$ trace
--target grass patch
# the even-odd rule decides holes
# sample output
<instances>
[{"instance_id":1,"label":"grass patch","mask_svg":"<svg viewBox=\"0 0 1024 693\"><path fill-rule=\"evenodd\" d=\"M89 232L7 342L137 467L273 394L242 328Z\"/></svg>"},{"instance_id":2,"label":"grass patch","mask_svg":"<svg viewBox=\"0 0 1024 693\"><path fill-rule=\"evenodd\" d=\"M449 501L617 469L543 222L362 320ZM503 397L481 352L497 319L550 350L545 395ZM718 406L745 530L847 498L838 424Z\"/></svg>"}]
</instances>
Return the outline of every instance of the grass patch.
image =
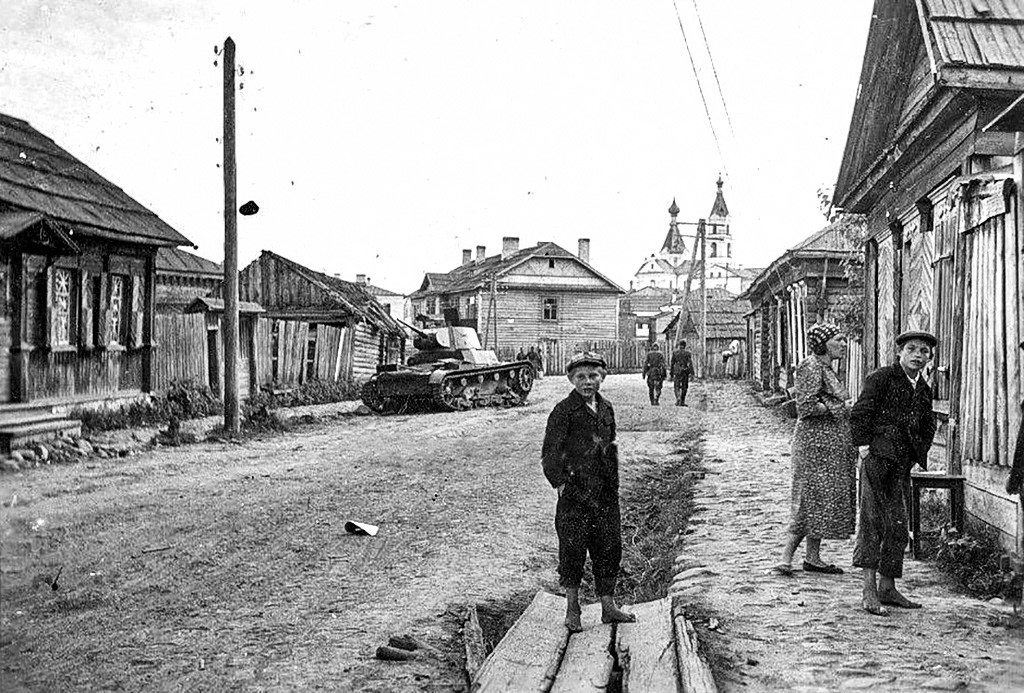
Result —
<instances>
[{"instance_id":1,"label":"grass patch","mask_svg":"<svg viewBox=\"0 0 1024 693\"><path fill-rule=\"evenodd\" d=\"M178 421L199 418L217 414L222 411L222 403L209 388L189 380L173 382L166 392L114 408L96 408L80 407L72 410L71 417L82 421L83 433L87 436L99 432L127 428L158 425Z\"/></svg>"}]
</instances>

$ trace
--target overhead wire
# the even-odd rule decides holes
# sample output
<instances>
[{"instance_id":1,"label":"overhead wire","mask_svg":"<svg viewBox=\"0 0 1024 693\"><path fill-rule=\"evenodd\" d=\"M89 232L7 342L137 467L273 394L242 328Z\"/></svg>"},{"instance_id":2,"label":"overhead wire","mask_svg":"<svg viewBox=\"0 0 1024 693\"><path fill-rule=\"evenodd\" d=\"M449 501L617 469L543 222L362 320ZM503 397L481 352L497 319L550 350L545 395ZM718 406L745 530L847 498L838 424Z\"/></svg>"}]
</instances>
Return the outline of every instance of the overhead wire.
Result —
<instances>
[{"instance_id":1,"label":"overhead wire","mask_svg":"<svg viewBox=\"0 0 1024 693\"><path fill-rule=\"evenodd\" d=\"M729 112L721 85L714 62L708 39L704 29L697 3L697 0L692 0L697 21L702 35L716 85L727 121L729 126L730 134L735 135Z\"/></svg>"},{"instance_id":2,"label":"overhead wire","mask_svg":"<svg viewBox=\"0 0 1024 693\"><path fill-rule=\"evenodd\" d=\"M725 158L722 149L707 102L705 97L700 78L689 44L676 0L672 0L675 11L687 54L689 58L699 93L719 156L724 171L728 174Z\"/></svg>"}]
</instances>

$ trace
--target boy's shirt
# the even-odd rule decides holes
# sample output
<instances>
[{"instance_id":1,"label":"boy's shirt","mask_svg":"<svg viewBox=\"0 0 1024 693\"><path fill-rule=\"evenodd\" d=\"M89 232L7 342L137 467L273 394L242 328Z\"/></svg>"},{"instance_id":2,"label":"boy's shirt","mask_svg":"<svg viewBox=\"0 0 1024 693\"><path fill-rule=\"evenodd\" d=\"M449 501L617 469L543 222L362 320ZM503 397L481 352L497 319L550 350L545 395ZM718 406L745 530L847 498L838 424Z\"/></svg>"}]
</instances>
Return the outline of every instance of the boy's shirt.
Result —
<instances>
[{"instance_id":1,"label":"boy's shirt","mask_svg":"<svg viewBox=\"0 0 1024 693\"><path fill-rule=\"evenodd\" d=\"M618 465L614 445L616 431L613 407L599 393L595 393L596 411L591 409L584 398L574 390L556 405L549 416L542 451L542 463L545 476L554 489L566 483L566 492L593 499L617 497L618 483Z\"/></svg>"}]
</instances>

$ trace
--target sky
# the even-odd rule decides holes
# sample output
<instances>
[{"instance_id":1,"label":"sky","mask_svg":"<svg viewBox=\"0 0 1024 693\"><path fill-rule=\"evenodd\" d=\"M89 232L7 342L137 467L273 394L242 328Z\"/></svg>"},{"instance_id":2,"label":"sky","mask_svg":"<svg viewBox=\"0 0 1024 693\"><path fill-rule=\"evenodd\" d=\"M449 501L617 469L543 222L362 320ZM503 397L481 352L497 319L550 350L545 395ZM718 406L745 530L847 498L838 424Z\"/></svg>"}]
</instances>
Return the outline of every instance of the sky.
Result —
<instances>
[{"instance_id":1,"label":"sky","mask_svg":"<svg viewBox=\"0 0 1024 693\"><path fill-rule=\"evenodd\" d=\"M578 238L591 238L591 265L625 289L645 258L661 250L673 198L685 223L709 216L720 174L731 217L734 257L740 266L762 267L825 224L816 191L836 181L852 113L871 14L871 0L765 2L761 0L524 1L460 0L294 0L288 3L245 0L6 0L0 22L0 111L24 119L191 239L196 254L221 262L224 256L222 117L223 63L218 51L229 35L236 42L238 201L255 200L261 211L238 219L240 268L267 249L310 267L351 280L364 273L374 284L403 294L417 289L425 272L446 272L460 264L462 248L486 247L488 255L500 252L503 236L519 237L521 248L550 240L575 253Z\"/></svg>"}]
</instances>

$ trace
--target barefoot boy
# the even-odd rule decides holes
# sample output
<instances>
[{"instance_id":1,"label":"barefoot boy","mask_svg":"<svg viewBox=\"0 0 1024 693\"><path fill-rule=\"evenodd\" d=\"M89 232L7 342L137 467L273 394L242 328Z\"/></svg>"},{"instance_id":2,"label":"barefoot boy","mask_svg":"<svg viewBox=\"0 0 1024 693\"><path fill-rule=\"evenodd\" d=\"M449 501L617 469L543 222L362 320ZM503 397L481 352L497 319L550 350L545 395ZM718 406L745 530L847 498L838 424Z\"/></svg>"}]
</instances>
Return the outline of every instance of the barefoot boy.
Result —
<instances>
[{"instance_id":1,"label":"barefoot boy","mask_svg":"<svg viewBox=\"0 0 1024 693\"><path fill-rule=\"evenodd\" d=\"M573 632L581 631L579 588L588 551L591 557L596 592L602 603L602 622L633 622L636 617L620 610L612 599L621 558L621 527L618 494L618 462L615 441L615 421L613 408L598 392L606 372L603 357L593 353L576 354L568 364L568 378L575 389L555 406L548 419L542 452L543 470L548 481L558 492L555 526L559 541L559 580L567 595L566 627Z\"/></svg>"},{"instance_id":2,"label":"barefoot boy","mask_svg":"<svg viewBox=\"0 0 1024 693\"><path fill-rule=\"evenodd\" d=\"M887 616L886 605L904 608L920 608L921 604L912 601L896 590L895 579L902 577L903 553L908 541L907 516L904 488L909 482L911 469L916 464L926 468L927 455L937 427L932 407L932 390L920 372L930 360L937 340L931 333L908 331L896 337L898 362L871 373L866 379L862 393L851 411L852 443L860 448L861 470L860 512L853 564L863 569L863 608L871 614Z\"/></svg>"}]
</instances>

